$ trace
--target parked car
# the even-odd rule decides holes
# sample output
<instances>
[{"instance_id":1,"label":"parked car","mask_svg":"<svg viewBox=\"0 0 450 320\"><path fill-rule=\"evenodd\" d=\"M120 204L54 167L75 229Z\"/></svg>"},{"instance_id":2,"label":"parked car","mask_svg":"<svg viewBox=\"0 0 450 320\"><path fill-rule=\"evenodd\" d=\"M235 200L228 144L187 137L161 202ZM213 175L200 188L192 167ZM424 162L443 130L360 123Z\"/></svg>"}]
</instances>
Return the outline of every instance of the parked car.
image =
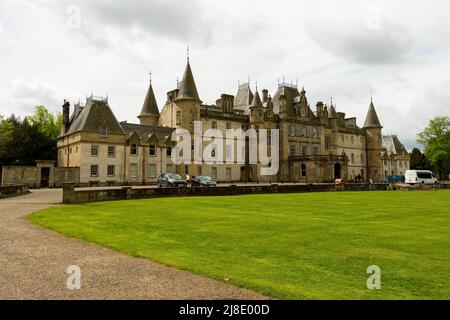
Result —
<instances>
[{"instance_id":1,"label":"parked car","mask_svg":"<svg viewBox=\"0 0 450 320\"><path fill-rule=\"evenodd\" d=\"M207 176L195 176L190 179L191 186L196 187L216 187L217 185L216 183L211 177Z\"/></svg>"},{"instance_id":2,"label":"parked car","mask_svg":"<svg viewBox=\"0 0 450 320\"><path fill-rule=\"evenodd\" d=\"M434 184L438 183L438 181L433 175L432 171L426 170L407 170L405 173L405 183L410 184Z\"/></svg>"},{"instance_id":3,"label":"parked car","mask_svg":"<svg viewBox=\"0 0 450 320\"><path fill-rule=\"evenodd\" d=\"M172 173L163 173L158 179L158 187L178 187L187 186L187 181L180 176L180 175Z\"/></svg>"}]
</instances>

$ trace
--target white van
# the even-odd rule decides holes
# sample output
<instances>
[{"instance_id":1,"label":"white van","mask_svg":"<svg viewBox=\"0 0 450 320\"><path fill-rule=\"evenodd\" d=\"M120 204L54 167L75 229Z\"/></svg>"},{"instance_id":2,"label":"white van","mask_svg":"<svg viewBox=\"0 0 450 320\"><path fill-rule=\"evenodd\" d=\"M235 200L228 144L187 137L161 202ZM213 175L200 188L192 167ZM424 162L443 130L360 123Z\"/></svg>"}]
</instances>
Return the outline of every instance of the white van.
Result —
<instances>
[{"instance_id":1,"label":"white van","mask_svg":"<svg viewBox=\"0 0 450 320\"><path fill-rule=\"evenodd\" d=\"M407 170L405 173L405 183L410 184L434 184L438 183L438 181L433 175L432 171L426 170Z\"/></svg>"}]
</instances>

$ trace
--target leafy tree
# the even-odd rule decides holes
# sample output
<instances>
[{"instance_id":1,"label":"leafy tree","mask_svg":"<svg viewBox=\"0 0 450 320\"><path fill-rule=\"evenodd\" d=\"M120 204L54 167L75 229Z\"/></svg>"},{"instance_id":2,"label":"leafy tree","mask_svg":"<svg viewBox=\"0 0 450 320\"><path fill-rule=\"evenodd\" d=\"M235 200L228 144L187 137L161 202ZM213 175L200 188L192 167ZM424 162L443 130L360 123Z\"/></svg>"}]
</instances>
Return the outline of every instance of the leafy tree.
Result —
<instances>
[{"instance_id":1,"label":"leafy tree","mask_svg":"<svg viewBox=\"0 0 450 320\"><path fill-rule=\"evenodd\" d=\"M43 106L37 107L34 115L26 117L22 120L14 115L12 115L8 118L0 117L0 166L5 165L35 165L35 160L56 160L57 152L56 144L57 138L60 132L60 115L53 115Z\"/></svg>"},{"instance_id":2,"label":"leafy tree","mask_svg":"<svg viewBox=\"0 0 450 320\"><path fill-rule=\"evenodd\" d=\"M430 162L433 167L434 171L441 179L447 177L450 172L450 118L445 116L443 117L437 117L430 120L429 124L418 136L417 142L425 147L424 152L426 157Z\"/></svg>"},{"instance_id":3,"label":"leafy tree","mask_svg":"<svg viewBox=\"0 0 450 320\"><path fill-rule=\"evenodd\" d=\"M413 148L411 155L410 165L412 169L423 170L432 170L432 166L429 162L425 155L417 148Z\"/></svg>"},{"instance_id":4,"label":"leafy tree","mask_svg":"<svg viewBox=\"0 0 450 320\"><path fill-rule=\"evenodd\" d=\"M60 133L62 118L60 113L54 115L49 112L44 106L37 106L34 115L27 117L27 120L33 125L39 127L42 132L50 137L57 137Z\"/></svg>"}]
</instances>

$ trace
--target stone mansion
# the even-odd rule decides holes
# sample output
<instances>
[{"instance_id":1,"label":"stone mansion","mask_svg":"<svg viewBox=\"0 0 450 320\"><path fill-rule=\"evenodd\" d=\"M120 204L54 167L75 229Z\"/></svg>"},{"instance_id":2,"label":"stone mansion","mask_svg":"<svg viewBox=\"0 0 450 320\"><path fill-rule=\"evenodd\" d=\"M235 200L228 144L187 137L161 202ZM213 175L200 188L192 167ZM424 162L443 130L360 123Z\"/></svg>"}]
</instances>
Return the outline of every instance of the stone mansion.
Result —
<instances>
[{"instance_id":1,"label":"stone mansion","mask_svg":"<svg viewBox=\"0 0 450 320\"><path fill-rule=\"evenodd\" d=\"M253 92L249 83L240 84L236 96L223 93L214 105L203 104L199 95L189 61L188 61L181 81L175 89L168 92L166 101L161 111L158 107L151 82L136 124L118 121L106 98L88 97L85 105L76 104L70 113L70 103L64 102L62 131L58 141L58 154L57 167L78 167L80 172L79 181L81 185L119 185L123 184L138 185L156 183L159 175L165 172L175 172L181 175L208 175L221 182L259 181L264 182L290 181L303 182L330 182L339 177L349 180L376 181L384 180L390 175L403 175L405 170L409 169L409 154L396 136L383 136L381 122L371 101L363 127L358 127L356 118L348 118L345 113L337 111L333 103L329 105L317 101L314 110L308 101L305 90L291 84L280 83L272 97L267 89ZM177 128L193 129L193 121L201 121L204 130L212 128L225 132L229 129L279 129L279 172L273 176L260 176L259 164L233 163L175 165L170 155L176 143L171 140L171 134ZM244 143L247 150L249 145Z\"/></svg>"}]
</instances>

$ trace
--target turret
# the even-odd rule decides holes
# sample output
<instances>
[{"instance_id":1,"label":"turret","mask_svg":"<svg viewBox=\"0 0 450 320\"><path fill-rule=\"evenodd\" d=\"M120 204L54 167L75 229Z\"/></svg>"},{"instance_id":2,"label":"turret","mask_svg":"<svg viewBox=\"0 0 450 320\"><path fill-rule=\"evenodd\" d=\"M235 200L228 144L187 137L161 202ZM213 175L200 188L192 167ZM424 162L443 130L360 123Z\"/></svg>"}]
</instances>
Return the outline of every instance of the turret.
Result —
<instances>
[{"instance_id":1,"label":"turret","mask_svg":"<svg viewBox=\"0 0 450 320\"><path fill-rule=\"evenodd\" d=\"M372 99L371 101L368 112L365 120L364 127L363 127L366 133L366 139L367 161L368 179L372 179L374 181L380 180L383 176L382 171L382 161L381 157L382 141L382 136L381 131L383 127L380 122L377 114Z\"/></svg>"},{"instance_id":2,"label":"turret","mask_svg":"<svg viewBox=\"0 0 450 320\"><path fill-rule=\"evenodd\" d=\"M189 59L188 59L187 63L182 80L179 84L176 97L173 101L175 105L175 121L174 125L177 127L188 129L192 126L193 121L197 121L200 120L200 109L201 103L193 75L190 64Z\"/></svg>"},{"instance_id":3,"label":"turret","mask_svg":"<svg viewBox=\"0 0 450 320\"><path fill-rule=\"evenodd\" d=\"M158 122L160 114L159 111L152 86L152 83L150 78L150 83L147 92L141 111L140 115L138 117L140 121L141 124L146 125L158 125Z\"/></svg>"},{"instance_id":4,"label":"turret","mask_svg":"<svg viewBox=\"0 0 450 320\"><path fill-rule=\"evenodd\" d=\"M256 89L251 105L249 106L250 112L250 123L255 124L262 123L264 119L263 110L263 105L261 99L257 90Z\"/></svg>"}]
</instances>

